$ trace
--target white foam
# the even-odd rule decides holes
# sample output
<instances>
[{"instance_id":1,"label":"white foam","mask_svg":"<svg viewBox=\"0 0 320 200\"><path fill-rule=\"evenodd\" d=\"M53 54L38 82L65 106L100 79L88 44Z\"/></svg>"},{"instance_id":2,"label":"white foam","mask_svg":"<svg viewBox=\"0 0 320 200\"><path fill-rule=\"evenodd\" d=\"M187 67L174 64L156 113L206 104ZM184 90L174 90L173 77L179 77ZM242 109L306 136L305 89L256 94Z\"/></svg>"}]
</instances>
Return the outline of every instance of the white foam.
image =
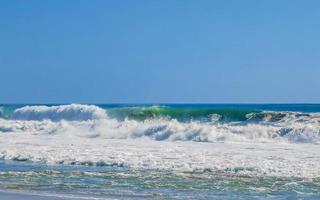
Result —
<instances>
[{"instance_id":1,"label":"white foam","mask_svg":"<svg viewBox=\"0 0 320 200\"><path fill-rule=\"evenodd\" d=\"M277 128L267 128L261 125L239 126L228 127L224 125L218 125L212 126L194 122L186 124L171 120L157 120L141 122L129 120L122 122L104 119L102 120L74 121L64 121L54 122L50 120L36 121L26 121L0 120L0 127L3 132L0 136L0 155L3 159L24 160L39 162L75 164L102 164L124 166L135 168L158 169L166 169L178 171L215 171L229 173L254 174L254 175L307 177L312 178L320 176L320 154L319 156L320 145L305 143L292 143L288 138L272 137ZM201 141L209 142L191 142L188 140Z\"/></svg>"},{"instance_id":2,"label":"white foam","mask_svg":"<svg viewBox=\"0 0 320 200\"><path fill-rule=\"evenodd\" d=\"M96 106L91 105L69 104L71 105L48 106L26 106L18 109L14 111L12 115L12 119L23 120L40 120L49 119L53 121L66 120L78 120L76 121L95 119L105 118L106 114L104 110Z\"/></svg>"},{"instance_id":3,"label":"white foam","mask_svg":"<svg viewBox=\"0 0 320 200\"><path fill-rule=\"evenodd\" d=\"M62 120L58 121L46 120L35 121L23 120L8 120L0 119L0 132L13 133L48 134L59 134L62 138L66 135L80 136L89 138L94 137L98 137L106 139L119 139L142 138L146 137L154 140L161 141L165 140L170 141L186 141L209 142L264 142L279 143L283 142L300 143L320 143L320 126L318 121L286 121L274 123L268 123L230 124L225 124L201 122L196 121L190 122L182 122L172 119L165 119L161 118L142 121L129 120L119 121L114 119L100 118L99 119L82 121L70 121Z\"/></svg>"},{"instance_id":4,"label":"white foam","mask_svg":"<svg viewBox=\"0 0 320 200\"><path fill-rule=\"evenodd\" d=\"M311 144L292 144L286 143L282 144L258 143L218 143L180 142L156 141L148 139L110 139L74 137L70 135L62 138L58 135L2 134L0 137L0 156L4 159L18 160L22 161L27 160L37 162L73 164L86 164L126 166L135 169L151 169L172 170L178 172L210 171L226 173L268 176L292 177L300 177L313 178L320 177L320 167L319 169L320 157L319 152L320 146Z\"/></svg>"}]
</instances>

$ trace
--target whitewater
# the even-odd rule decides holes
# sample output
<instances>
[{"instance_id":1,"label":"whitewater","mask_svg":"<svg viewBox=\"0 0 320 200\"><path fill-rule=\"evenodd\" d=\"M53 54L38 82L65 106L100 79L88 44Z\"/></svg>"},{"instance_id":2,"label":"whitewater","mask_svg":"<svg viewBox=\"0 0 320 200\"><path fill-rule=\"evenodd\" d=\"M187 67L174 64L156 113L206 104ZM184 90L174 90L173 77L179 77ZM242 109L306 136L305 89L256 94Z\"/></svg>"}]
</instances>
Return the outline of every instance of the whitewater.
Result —
<instances>
[{"instance_id":1,"label":"whitewater","mask_svg":"<svg viewBox=\"0 0 320 200\"><path fill-rule=\"evenodd\" d=\"M282 112L274 113L270 112L258 113L263 116L259 122L223 122L219 123L215 118L210 121L181 121L167 117L154 117L143 120L126 119L122 120L108 117L108 111L93 105L86 105L70 104L72 105L48 106L26 106L14 110L9 119L0 119L0 157L4 159L33 161L35 162L126 166L136 168L168 169L178 171L200 171L208 170L218 172L231 173L236 172L260 175L307 177L320 177L319 163L320 117L319 113L304 114L296 112ZM248 120L255 117L253 112L247 116ZM281 115L280 119L271 119L276 115Z\"/></svg>"},{"instance_id":2,"label":"whitewater","mask_svg":"<svg viewBox=\"0 0 320 200\"><path fill-rule=\"evenodd\" d=\"M255 108L239 108L211 107L173 106L167 105L109 106L70 104L68 105L26 105L14 106L4 105L0 107L0 158L5 162L9 161L25 163L33 163L49 166L79 166L105 168L120 168L135 172L143 170L170 173L174 176L189 174L197 175L198 178L221 177L225 180L231 177L238 177L239 181L245 177L271 179L284 179L285 189L290 181L295 180L312 185L313 190L319 186L320 181L320 112L278 110ZM1 175L5 177L18 176L10 171ZM251 184L257 191L262 188ZM319 194L319 190L315 189L312 194ZM52 171L47 176L52 179ZM301 187L300 183L296 183L297 187Z\"/></svg>"}]
</instances>

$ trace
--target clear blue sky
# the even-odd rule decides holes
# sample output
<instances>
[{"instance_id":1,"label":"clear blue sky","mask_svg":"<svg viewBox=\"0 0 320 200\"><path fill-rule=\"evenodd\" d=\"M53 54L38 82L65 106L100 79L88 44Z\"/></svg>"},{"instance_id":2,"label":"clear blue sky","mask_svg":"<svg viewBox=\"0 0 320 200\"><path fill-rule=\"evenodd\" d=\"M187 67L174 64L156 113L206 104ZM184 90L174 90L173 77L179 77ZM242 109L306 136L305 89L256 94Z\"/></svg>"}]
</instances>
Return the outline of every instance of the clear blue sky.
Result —
<instances>
[{"instance_id":1,"label":"clear blue sky","mask_svg":"<svg viewBox=\"0 0 320 200\"><path fill-rule=\"evenodd\" d=\"M20 0L0 0L0 103L65 103L69 102L110 103L181 102L241 103L258 102L320 102L320 1L316 0L299 1L289 0L191 0L100 0L50 0Z\"/></svg>"}]
</instances>

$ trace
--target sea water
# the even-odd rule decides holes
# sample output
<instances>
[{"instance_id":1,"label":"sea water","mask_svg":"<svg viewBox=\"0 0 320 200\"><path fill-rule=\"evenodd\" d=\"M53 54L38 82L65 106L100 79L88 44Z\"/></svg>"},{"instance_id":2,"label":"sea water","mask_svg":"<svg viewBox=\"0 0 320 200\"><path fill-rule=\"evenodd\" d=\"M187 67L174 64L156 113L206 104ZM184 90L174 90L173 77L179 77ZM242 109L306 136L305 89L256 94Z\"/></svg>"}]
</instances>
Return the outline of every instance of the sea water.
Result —
<instances>
[{"instance_id":1,"label":"sea water","mask_svg":"<svg viewBox=\"0 0 320 200\"><path fill-rule=\"evenodd\" d=\"M213 199L316 199L320 198L320 105L314 104L198 104L120 105L90 105L70 104L68 105L0 105L0 189L7 191L25 192L50 197L85 199Z\"/></svg>"}]
</instances>

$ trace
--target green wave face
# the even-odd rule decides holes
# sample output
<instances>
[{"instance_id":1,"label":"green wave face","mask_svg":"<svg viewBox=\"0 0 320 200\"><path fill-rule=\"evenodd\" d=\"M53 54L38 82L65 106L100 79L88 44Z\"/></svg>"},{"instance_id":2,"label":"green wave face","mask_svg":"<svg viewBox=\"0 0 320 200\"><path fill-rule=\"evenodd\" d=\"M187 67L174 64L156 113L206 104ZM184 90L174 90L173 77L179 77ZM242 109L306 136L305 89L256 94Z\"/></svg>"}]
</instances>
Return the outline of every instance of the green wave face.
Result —
<instances>
[{"instance_id":1,"label":"green wave face","mask_svg":"<svg viewBox=\"0 0 320 200\"><path fill-rule=\"evenodd\" d=\"M3 104L2 107L0 104L0 118L9 119L14 111L16 109L20 107L22 106L8 105L5 106Z\"/></svg>"},{"instance_id":2,"label":"green wave face","mask_svg":"<svg viewBox=\"0 0 320 200\"><path fill-rule=\"evenodd\" d=\"M252 113L259 113L259 111L251 110L230 109L226 109L188 108L174 108L166 106L152 106L148 107L131 107L115 108L107 109L108 116L123 120L124 118L139 120L145 120L151 118L163 117L167 118L176 119L180 121L200 120L203 121L245 121L249 118L247 116Z\"/></svg>"}]
</instances>

